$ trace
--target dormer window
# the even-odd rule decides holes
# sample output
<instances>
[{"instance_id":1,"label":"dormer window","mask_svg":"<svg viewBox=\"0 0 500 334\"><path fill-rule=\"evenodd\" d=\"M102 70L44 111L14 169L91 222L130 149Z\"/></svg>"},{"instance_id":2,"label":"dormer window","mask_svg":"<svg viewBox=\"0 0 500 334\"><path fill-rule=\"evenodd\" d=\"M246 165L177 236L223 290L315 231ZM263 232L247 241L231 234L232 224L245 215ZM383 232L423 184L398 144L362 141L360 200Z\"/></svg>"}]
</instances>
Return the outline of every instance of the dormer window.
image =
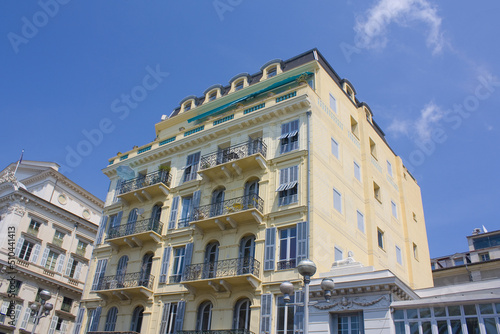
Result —
<instances>
[{"instance_id":1,"label":"dormer window","mask_svg":"<svg viewBox=\"0 0 500 334\"><path fill-rule=\"evenodd\" d=\"M189 111L191 108L192 104L193 103L189 102L185 104L184 107L184 111Z\"/></svg>"},{"instance_id":2,"label":"dormer window","mask_svg":"<svg viewBox=\"0 0 500 334\"><path fill-rule=\"evenodd\" d=\"M354 100L354 94L352 90L347 86L346 87L346 92L349 97L353 100Z\"/></svg>"},{"instance_id":3,"label":"dormer window","mask_svg":"<svg viewBox=\"0 0 500 334\"><path fill-rule=\"evenodd\" d=\"M267 78L269 78L273 77L277 75L277 68L278 67L274 66L269 69L268 68L267 74Z\"/></svg>"},{"instance_id":4,"label":"dormer window","mask_svg":"<svg viewBox=\"0 0 500 334\"><path fill-rule=\"evenodd\" d=\"M261 68L262 74L261 81L264 80L274 77L282 73L283 63L280 59L274 59L264 64Z\"/></svg>"},{"instance_id":5,"label":"dormer window","mask_svg":"<svg viewBox=\"0 0 500 334\"><path fill-rule=\"evenodd\" d=\"M243 89L244 85L244 80L241 80L235 84L235 91L237 91Z\"/></svg>"},{"instance_id":6,"label":"dormer window","mask_svg":"<svg viewBox=\"0 0 500 334\"><path fill-rule=\"evenodd\" d=\"M217 92L215 91L211 93L210 92L208 100L211 101L215 100L217 97Z\"/></svg>"}]
</instances>

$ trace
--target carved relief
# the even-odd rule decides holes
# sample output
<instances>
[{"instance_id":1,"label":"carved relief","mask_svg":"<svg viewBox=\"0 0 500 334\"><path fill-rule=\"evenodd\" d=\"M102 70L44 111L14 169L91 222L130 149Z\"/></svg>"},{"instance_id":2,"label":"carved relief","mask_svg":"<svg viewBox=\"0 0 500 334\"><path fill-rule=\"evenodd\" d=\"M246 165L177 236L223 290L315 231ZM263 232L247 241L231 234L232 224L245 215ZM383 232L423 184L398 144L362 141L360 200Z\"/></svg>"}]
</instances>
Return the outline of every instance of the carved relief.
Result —
<instances>
[{"instance_id":1,"label":"carved relief","mask_svg":"<svg viewBox=\"0 0 500 334\"><path fill-rule=\"evenodd\" d=\"M9 214L12 213L16 214L20 216L25 216L23 215L27 212L26 211L25 207L22 206L16 203L15 203L8 208L8 212Z\"/></svg>"},{"instance_id":2,"label":"carved relief","mask_svg":"<svg viewBox=\"0 0 500 334\"><path fill-rule=\"evenodd\" d=\"M17 179L15 176L14 171L13 171L10 169L9 169L5 171L5 173L1 176L0 177L0 184L10 182L15 184L17 183Z\"/></svg>"},{"instance_id":3,"label":"carved relief","mask_svg":"<svg viewBox=\"0 0 500 334\"><path fill-rule=\"evenodd\" d=\"M377 298L372 298L364 297L362 298L358 297L352 298L344 297L333 300L331 303L325 302L319 302L313 306L318 309L323 310L332 309L341 310L345 310L353 308L357 309L370 307L383 301L385 301L378 306L389 306L390 302L388 295L383 295Z\"/></svg>"}]
</instances>

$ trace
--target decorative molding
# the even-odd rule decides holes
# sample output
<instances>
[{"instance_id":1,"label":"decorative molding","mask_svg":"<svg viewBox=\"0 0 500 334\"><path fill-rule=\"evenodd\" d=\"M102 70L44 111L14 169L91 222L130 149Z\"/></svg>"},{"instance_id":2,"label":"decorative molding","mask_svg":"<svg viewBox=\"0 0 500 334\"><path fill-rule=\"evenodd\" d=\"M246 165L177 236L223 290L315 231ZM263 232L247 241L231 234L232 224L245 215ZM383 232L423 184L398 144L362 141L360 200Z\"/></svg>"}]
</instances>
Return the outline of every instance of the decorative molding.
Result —
<instances>
[{"instance_id":1,"label":"decorative molding","mask_svg":"<svg viewBox=\"0 0 500 334\"><path fill-rule=\"evenodd\" d=\"M13 213L18 215L22 217L23 216L25 215L26 211L25 207L20 205L16 203L13 203L8 209L8 214L12 214Z\"/></svg>"},{"instance_id":2,"label":"decorative molding","mask_svg":"<svg viewBox=\"0 0 500 334\"><path fill-rule=\"evenodd\" d=\"M15 173L11 169L7 169L4 174L0 177L0 184L7 183L12 183L17 184L18 181L16 177L15 178Z\"/></svg>"},{"instance_id":3,"label":"decorative molding","mask_svg":"<svg viewBox=\"0 0 500 334\"><path fill-rule=\"evenodd\" d=\"M347 310L353 308L366 308L375 305L385 299L387 305L380 305L383 306L389 306L390 301L387 295L383 295L377 298L373 299L364 297L364 298L357 297L353 298L344 297L333 300L331 303L325 302L320 302L312 306L320 310L334 309L341 310Z\"/></svg>"}]
</instances>

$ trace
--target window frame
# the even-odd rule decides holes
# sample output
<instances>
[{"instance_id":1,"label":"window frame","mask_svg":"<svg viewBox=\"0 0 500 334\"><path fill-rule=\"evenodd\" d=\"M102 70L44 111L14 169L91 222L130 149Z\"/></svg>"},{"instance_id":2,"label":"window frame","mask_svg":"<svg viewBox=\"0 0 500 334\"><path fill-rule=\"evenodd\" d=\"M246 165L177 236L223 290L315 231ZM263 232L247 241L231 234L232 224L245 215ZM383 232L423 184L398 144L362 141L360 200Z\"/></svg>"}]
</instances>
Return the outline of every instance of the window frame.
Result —
<instances>
[{"instance_id":1,"label":"window frame","mask_svg":"<svg viewBox=\"0 0 500 334\"><path fill-rule=\"evenodd\" d=\"M353 159L353 163L354 175L355 179L361 182L361 168L359 164L355 161Z\"/></svg>"},{"instance_id":2,"label":"window frame","mask_svg":"<svg viewBox=\"0 0 500 334\"><path fill-rule=\"evenodd\" d=\"M396 261L399 265L403 265L403 260L402 249L397 245L395 246L396 254Z\"/></svg>"},{"instance_id":3,"label":"window frame","mask_svg":"<svg viewBox=\"0 0 500 334\"><path fill-rule=\"evenodd\" d=\"M297 225L280 228L278 231L278 253L277 270L283 270L295 268L297 264L297 238L298 236ZM286 232L286 236L283 236L284 232ZM284 249L286 254L282 254Z\"/></svg>"},{"instance_id":4,"label":"window frame","mask_svg":"<svg viewBox=\"0 0 500 334\"><path fill-rule=\"evenodd\" d=\"M330 91L329 96L329 103L330 109L332 109L336 114L338 113L337 110L337 101L336 99ZM332 99L333 101L333 108L332 105Z\"/></svg>"},{"instance_id":5,"label":"window frame","mask_svg":"<svg viewBox=\"0 0 500 334\"><path fill-rule=\"evenodd\" d=\"M333 207L338 213L343 214L342 205L342 195L340 191L334 187L333 190Z\"/></svg>"},{"instance_id":6,"label":"window frame","mask_svg":"<svg viewBox=\"0 0 500 334\"><path fill-rule=\"evenodd\" d=\"M332 136L331 138L331 151L334 157L336 157L336 159L340 161L340 145L337 140L335 140Z\"/></svg>"},{"instance_id":7,"label":"window frame","mask_svg":"<svg viewBox=\"0 0 500 334\"><path fill-rule=\"evenodd\" d=\"M379 228L377 228L377 244L380 249L385 250L385 235L384 231L383 231Z\"/></svg>"},{"instance_id":8,"label":"window frame","mask_svg":"<svg viewBox=\"0 0 500 334\"><path fill-rule=\"evenodd\" d=\"M280 128L281 130L281 134L278 138L280 142L280 154L285 154L299 149L299 142L300 124L299 119L294 119L294 120L281 124Z\"/></svg>"}]
</instances>

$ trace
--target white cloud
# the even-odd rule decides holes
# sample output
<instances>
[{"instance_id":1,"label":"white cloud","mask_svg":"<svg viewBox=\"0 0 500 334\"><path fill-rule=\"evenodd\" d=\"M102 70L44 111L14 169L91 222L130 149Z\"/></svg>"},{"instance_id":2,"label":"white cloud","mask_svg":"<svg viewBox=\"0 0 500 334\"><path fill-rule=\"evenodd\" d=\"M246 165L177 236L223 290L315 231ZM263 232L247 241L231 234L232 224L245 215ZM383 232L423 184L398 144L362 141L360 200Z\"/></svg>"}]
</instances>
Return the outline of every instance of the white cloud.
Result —
<instances>
[{"instance_id":1,"label":"white cloud","mask_svg":"<svg viewBox=\"0 0 500 334\"><path fill-rule=\"evenodd\" d=\"M395 137L401 135L405 135L416 141L426 141L431 140L432 130L438 126L440 122L447 113L442 109L432 101L423 107L417 120L402 120L394 119L388 128L388 132Z\"/></svg>"},{"instance_id":2,"label":"white cloud","mask_svg":"<svg viewBox=\"0 0 500 334\"><path fill-rule=\"evenodd\" d=\"M377 4L368 10L363 17L358 17L354 28L357 34L357 46L364 48L383 48L387 43L388 26L393 22L400 26L409 26L414 23L421 22L428 25L427 39L426 40L428 47L432 48L434 54L441 53L444 43L443 35L441 31L441 18L438 16L436 8L431 5L427 0L380 0Z\"/></svg>"}]
</instances>

